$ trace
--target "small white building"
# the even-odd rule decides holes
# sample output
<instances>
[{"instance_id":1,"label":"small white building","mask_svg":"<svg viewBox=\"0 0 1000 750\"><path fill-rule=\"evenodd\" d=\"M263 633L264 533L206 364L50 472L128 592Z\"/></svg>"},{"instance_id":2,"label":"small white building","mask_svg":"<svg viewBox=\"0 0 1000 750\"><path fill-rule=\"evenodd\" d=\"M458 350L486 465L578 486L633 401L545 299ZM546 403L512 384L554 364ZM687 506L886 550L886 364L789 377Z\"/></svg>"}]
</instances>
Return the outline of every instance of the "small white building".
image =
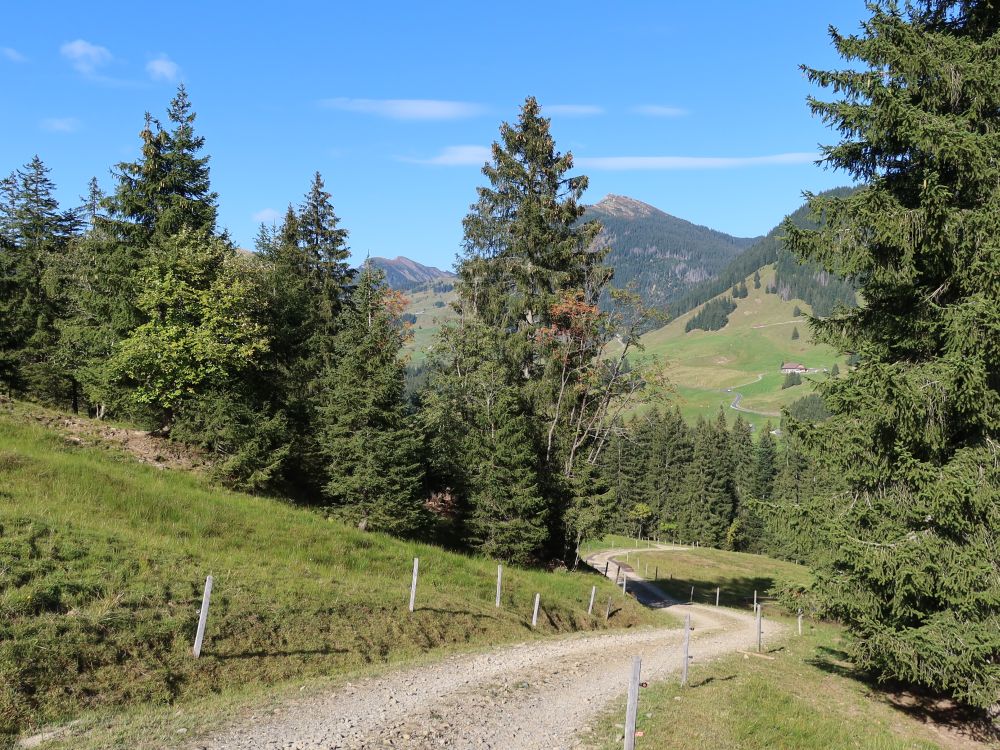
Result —
<instances>
[{"instance_id":1,"label":"small white building","mask_svg":"<svg viewBox=\"0 0 1000 750\"><path fill-rule=\"evenodd\" d=\"M783 362L780 369L782 374L796 373L803 374L807 373L809 371L807 367L802 364L793 362Z\"/></svg>"}]
</instances>

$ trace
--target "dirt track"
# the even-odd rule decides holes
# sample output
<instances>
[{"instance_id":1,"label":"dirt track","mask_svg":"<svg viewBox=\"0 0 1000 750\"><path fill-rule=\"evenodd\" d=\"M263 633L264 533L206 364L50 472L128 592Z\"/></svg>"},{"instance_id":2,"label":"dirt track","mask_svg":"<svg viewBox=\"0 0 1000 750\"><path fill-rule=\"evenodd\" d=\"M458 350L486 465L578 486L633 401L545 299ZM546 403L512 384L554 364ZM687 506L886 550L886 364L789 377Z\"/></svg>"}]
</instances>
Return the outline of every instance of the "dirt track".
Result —
<instances>
[{"instance_id":1,"label":"dirt track","mask_svg":"<svg viewBox=\"0 0 1000 750\"><path fill-rule=\"evenodd\" d=\"M633 656L641 655L643 680L664 679L680 670L682 631L674 627L573 636L505 647L483 654L453 657L432 665L406 669L286 705L277 715L253 716L207 740L195 743L191 748L233 749L283 748L287 750L388 747L420 749L439 748L524 750L580 747L578 737L601 710L625 693ZM755 640L752 613L700 605L677 604L627 569L629 591L646 604L663 610L663 617L690 612L694 629L691 646L693 679L697 679L698 664L716 656L751 647ZM619 554L612 551L591 556L593 566L603 572L605 562ZM768 622L764 628L772 640L778 635L778 625ZM609 576L617 573L615 562L610 562Z\"/></svg>"}]
</instances>

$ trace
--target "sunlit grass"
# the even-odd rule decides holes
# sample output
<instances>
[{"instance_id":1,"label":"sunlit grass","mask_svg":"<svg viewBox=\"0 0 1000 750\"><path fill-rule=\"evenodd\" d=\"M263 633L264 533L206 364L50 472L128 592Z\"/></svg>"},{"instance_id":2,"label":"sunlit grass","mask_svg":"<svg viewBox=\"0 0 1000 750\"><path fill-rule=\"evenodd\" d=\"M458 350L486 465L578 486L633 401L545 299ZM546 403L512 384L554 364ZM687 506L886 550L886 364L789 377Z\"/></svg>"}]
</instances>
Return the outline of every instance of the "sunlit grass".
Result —
<instances>
[{"instance_id":1,"label":"sunlit grass","mask_svg":"<svg viewBox=\"0 0 1000 750\"><path fill-rule=\"evenodd\" d=\"M72 717L86 709L120 710L182 702L194 697L250 689L408 660L438 649L484 645L605 626L602 613L592 618L585 613L592 584L606 595L616 593L613 583L591 574L507 568L501 609L494 608L496 561L351 528L278 500L226 492L197 476L140 465L112 450L80 447L39 426L22 424L10 414L0 417L0 734ZM190 653L205 575L212 573L215 583L203 658L195 661ZM630 599L617 606L611 628L652 622L654 617ZM416 612L407 611L412 558L421 558ZM532 598L540 591L542 610L537 630L530 628Z\"/></svg>"}]
</instances>

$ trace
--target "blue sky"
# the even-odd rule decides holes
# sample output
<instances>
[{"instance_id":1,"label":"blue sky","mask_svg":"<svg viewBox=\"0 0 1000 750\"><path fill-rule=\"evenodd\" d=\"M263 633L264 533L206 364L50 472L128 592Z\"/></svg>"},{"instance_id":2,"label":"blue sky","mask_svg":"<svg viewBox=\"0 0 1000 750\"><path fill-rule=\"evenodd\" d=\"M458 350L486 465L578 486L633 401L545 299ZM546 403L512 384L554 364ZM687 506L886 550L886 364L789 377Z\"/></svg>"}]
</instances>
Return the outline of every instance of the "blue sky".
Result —
<instances>
[{"instance_id":1,"label":"blue sky","mask_svg":"<svg viewBox=\"0 0 1000 750\"><path fill-rule=\"evenodd\" d=\"M484 178L478 169L503 120L513 120L525 95L539 98L561 151L573 151L582 172L590 175L589 203L613 192L638 198L677 216L743 237L764 233L801 202L801 192L845 184L848 177L813 165L817 145L837 138L807 111L805 96L813 90L796 66L841 66L828 40L827 25L854 32L866 14L863 0L811 3L796 0L725 1L716 3L632 2L241 3L181 2L16 3L6 8L0 36L0 82L5 111L0 121L0 172L7 173L38 153L51 169L62 200L73 204L92 175L112 190L111 164L136 157L144 111L161 117L179 81L188 87L211 158L213 185L220 195L220 221L241 245L250 246L258 225L299 202L315 169L323 173L356 258L403 255L438 266L450 267L461 240L461 220Z\"/></svg>"}]
</instances>

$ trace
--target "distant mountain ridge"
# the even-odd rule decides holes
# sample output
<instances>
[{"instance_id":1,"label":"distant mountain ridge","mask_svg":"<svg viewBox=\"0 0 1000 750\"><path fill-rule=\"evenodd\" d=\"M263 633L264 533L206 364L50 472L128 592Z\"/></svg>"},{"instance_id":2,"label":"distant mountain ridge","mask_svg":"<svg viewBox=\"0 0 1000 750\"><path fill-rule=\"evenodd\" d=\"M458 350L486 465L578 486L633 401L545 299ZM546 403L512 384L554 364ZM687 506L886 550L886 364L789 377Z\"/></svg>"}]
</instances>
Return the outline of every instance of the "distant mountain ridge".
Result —
<instances>
[{"instance_id":1,"label":"distant mountain ridge","mask_svg":"<svg viewBox=\"0 0 1000 750\"><path fill-rule=\"evenodd\" d=\"M404 291L436 281L454 279L456 274L423 264L401 256L391 259L380 257L373 257L368 260L386 273L386 282L391 288Z\"/></svg>"},{"instance_id":2,"label":"distant mountain ridge","mask_svg":"<svg viewBox=\"0 0 1000 750\"><path fill-rule=\"evenodd\" d=\"M614 286L623 287L632 284L647 304L666 306L696 284L715 277L725 266L761 238L737 237L678 218L644 202L626 196L610 194L596 204L587 206L581 221L599 220L604 227L597 243L612 247L606 262L615 269Z\"/></svg>"}]
</instances>

